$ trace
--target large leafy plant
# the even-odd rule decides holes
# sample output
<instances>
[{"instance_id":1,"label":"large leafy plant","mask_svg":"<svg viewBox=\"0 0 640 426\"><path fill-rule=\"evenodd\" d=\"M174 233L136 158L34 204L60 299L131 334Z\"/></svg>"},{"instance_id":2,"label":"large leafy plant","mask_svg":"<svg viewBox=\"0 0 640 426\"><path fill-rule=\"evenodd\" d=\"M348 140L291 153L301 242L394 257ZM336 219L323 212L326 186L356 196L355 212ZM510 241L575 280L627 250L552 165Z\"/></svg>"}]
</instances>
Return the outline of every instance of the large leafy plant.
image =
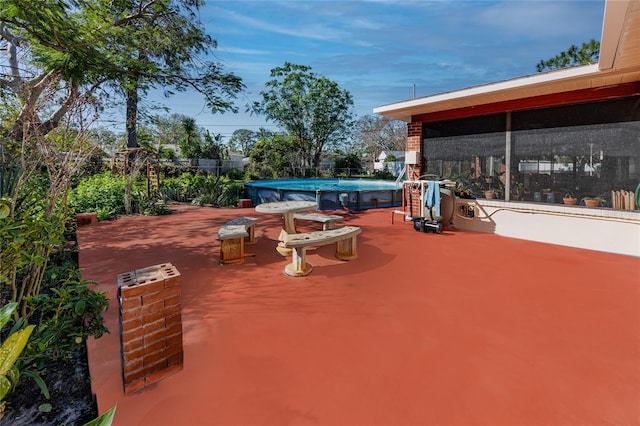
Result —
<instances>
[{"instance_id":1,"label":"large leafy plant","mask_svg":"<svg viewBox=\"0 0 640 426\"><path fill-rule=\"evenodd\" d=\"M21 373L15 364L26 345L34 327L32 325L13 332L5 339L0 347L0 420L3 416L4 408L4 398L17 384ZM18 305L16 302L11 302L0 309L0 330L4 329L11 318Z\"/></svg>"}]
</instances>

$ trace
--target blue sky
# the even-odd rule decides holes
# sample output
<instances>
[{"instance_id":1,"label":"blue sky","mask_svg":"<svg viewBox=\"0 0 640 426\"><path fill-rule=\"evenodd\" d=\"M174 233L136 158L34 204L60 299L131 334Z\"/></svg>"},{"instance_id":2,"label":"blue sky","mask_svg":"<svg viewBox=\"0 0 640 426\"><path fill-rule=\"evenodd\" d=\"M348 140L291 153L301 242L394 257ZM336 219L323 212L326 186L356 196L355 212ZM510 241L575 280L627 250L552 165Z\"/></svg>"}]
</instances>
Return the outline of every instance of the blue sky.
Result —
<instances>
[{"instance_id":1,"label":"blue sky","mask_svg":"<svg viewBox=\"0 0 640 426\"><path fill-rule=\"evenodd\" d=\"M355 115L359 116L371 114L374 107L409 99L419 97L532 74L539 60L551 58L572 44L579 45L592 39L600 40L604 10L604 0L574 1L404 1L382 0L325 1L207 1L200 15L208 33L219 43L214 58L245 81L247 88L237 102L242 113L211 114L196 94L179 94L163 102L174 112L194 117L199 125L223 136L226 142L236 128L256 130L261 126L276 130L274 126L263 119L243 113L246 103L260 100L265 81L270 80L270 70L287 62L311 66L312 71L334 81L353 95Z\"/></svg>"}]
</instances>

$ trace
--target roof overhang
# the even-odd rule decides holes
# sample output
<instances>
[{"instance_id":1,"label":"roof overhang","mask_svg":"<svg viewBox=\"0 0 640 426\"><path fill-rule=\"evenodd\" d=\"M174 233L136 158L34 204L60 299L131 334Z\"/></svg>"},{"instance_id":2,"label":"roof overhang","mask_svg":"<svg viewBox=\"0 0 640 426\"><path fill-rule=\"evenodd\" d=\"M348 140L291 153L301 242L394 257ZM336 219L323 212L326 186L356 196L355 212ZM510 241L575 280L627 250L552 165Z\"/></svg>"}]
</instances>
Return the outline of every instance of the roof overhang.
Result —
<instances>
[{"instance_id":1,"label":"roof overhang","mask_svg":"<svg viewBox=\"0 0 640 426\"><path fill-rule=\"evenodd\" d=\"M581 93L583 99L593 99L600 95L610 96L611 91L602 91L603 88L622 86L633 93L639 91L640 73L640 0L606 0L600 51L600 58L598 63L550 71L513 79L404 101L375 108L373 112L389 118L405 121L425 121L430 118L447 116L446 112L458 111L458 114L448 114L448 116L467 116L483 114L500 108L504 111L513 110L513 102L528 99L544 100L550 104L570 94L566 99L581 99L575 94ZM518 102L521 106L526 103Z\"/></svg>"}]
</instances>

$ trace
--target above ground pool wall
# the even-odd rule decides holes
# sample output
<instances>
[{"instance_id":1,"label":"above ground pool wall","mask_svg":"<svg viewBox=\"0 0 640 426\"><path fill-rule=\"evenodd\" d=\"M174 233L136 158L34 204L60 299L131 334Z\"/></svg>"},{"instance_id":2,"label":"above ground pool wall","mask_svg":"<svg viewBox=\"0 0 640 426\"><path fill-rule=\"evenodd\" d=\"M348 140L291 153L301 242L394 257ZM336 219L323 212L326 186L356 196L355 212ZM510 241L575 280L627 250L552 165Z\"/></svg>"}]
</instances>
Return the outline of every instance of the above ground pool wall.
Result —
<instances>
[{"instance_id":1,"label":"above ground pool wall","mask_svg":"<svg viewBox=\"0 0 640 426\"><path fill-rule=\"evenodd\" d=\"M597 208L576 207L559 205L544 205L536 203L510 202L500 202L482 199L474 200L457 199L454 220L455 228L495 234L508 237L633 256L640 257L640 212ZM464 206L469 206L475 217L469 218L469 209L463 211Z\"/></svg>"},{"instance_id":2,"label":"above ground pool wall","mask_svg":"<svg viewBox=\"0 0 640 426\"><path fill-rule=\"evenodd\" d=\"M361 210L373 208L393 207L402 205L402 190L376 190L344 191L309 191L285 189L279 189L263 188L247 186L247 192L254 205L270 202L296 200L313 201L317 202L319 206L318 210L338 210L346 208L353 210Z\"/></svg>"}]
</instances>

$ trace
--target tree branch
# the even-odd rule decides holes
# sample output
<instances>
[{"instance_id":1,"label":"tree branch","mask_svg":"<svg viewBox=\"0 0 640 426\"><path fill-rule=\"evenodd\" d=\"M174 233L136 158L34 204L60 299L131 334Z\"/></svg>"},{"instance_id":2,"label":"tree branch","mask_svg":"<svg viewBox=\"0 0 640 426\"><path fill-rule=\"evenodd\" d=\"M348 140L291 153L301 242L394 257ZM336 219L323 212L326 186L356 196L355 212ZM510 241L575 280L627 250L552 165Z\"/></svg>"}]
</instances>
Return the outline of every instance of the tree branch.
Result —
<instances>
[{"instance_id":1,"label":"tree branch","mask_svg":"<svg viewBox=\"0 0 640 426\"><path fill-rule=\"evenodd\" d=\"M114 26L121 26L125 25L130 22L143 17L148 9L158 2L158 0L151 0L146 4L142 4L136 13L126 16L120 20L114 22Z\"/></svg>"},{"instance_id":2,"label":"tree branch","mask_svg":"<svg viewBox=\"0 0 640 426\"><path fill-rule=\"evenodd\" d=\"M68 111L70 107L75 101L79 95L78 84L76 80L72 80L70 89L69 93L66 98L61 104L59 108L51 114L49 118L43 123L42 122L43 133L46 134L58 126L58 124L62 118Z\"/></svg>"}]
</instances>

